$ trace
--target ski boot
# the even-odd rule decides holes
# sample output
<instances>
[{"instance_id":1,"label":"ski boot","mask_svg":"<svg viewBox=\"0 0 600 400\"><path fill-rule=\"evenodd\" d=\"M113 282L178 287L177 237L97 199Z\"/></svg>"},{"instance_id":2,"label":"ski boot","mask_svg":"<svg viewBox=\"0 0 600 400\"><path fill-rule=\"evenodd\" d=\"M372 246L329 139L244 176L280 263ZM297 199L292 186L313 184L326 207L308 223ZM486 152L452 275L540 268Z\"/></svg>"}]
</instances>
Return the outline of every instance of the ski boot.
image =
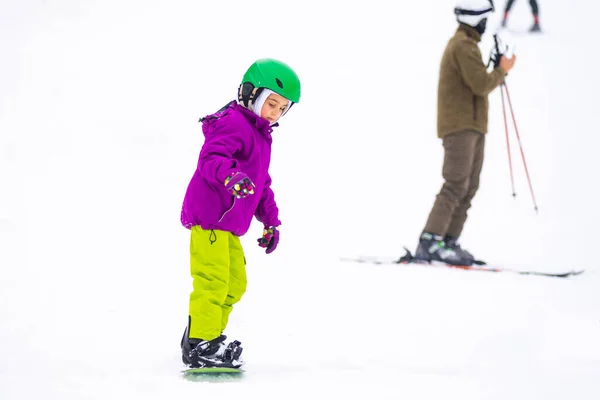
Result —
<instances>
[{"instance_id":1,"label":"ski boot","mask_svg":"<svg viewBox=\"0 0 600 400\"><path fill-rule=\"evenodd\" d=\"M534 33L540 33L541 31L541 29L539 23L534 23L530 29L529 32Z\"/></svg>"},{"instance_id":2,"label":"ski boot","mask_svg":"<svg viewBox=\"0 0 600 400\"><path fill-rule=\"evenodd\" d=\"M239 359L242 352L241 342L235 341L225 344L226 336L222 335L209 341L199 339L189 338L186 330L181 340L182 360L184 364L191 368L217 367L236 368L240 368L244 363Z\"/></svg>"},{"instance_id":3,"label":"ski boot","mask_svg":"<svg viewBox=\"0 0 600 400\"><path fill-rule=\"evenodd\" d=\"M485 264L485 262L478 260L476 260L474 256L468 251L462 248L458 242L458 238L456 237L446 235L444 238L444 242L445 242L447 247L452 249L463 258L471 260L471 264L467 264L470 265L474 263L477 264Z\"/></svg>"},{"instance_id":4,"label":"ski boot","mask_svg":"<svg viewBox=\"0 0 600 400\"><path fill-rule=\"evenodd\" d=\"M453 265L461 265L468 266L473 264L474 260L472 256L469 257L464 251L459 252L454 248L448 246L443 237L427 232L423 232L419 240L419 243L414 258L416 261L429 263L433 261L437 261Z\"/></svg>"}]
</instances>

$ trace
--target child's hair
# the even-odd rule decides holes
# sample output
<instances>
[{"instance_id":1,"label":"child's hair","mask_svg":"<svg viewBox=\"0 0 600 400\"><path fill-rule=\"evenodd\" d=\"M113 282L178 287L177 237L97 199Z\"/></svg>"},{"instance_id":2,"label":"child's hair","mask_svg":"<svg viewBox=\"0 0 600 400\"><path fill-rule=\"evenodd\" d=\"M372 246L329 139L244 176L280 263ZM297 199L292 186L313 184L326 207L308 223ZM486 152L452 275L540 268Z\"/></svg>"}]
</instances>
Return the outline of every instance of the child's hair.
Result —
<instances>
[{"instance_id":1,"label":"child's hair","mask_svg":"<svg viewBox=\"0 0 600 400\"><path fill-rule=\"evenodd\" d=\"M274 59L266 58L255 61L248 69L244 75L238 90L238 102L249 109L259 97L261 93L264 89L268 89L284 97L291 102L287 110L294 104L299 102L301 93L301 86L300 81L297 75L291 67L284 63Z\"/></svg>"}]
</instances>

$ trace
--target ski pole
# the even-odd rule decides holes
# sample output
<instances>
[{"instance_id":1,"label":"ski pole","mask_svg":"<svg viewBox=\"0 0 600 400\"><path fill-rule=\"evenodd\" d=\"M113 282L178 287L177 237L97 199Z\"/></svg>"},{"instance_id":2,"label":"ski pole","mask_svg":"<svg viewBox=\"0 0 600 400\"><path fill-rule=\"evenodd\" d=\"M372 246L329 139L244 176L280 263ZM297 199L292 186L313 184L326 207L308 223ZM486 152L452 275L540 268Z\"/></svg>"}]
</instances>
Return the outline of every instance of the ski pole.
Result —
<instances>
[{"instance_id":1,"label":"ski pole","mask_svg":"<svg viewBox=\"0 0 600 400\"><path fill-rule=\"evenodd\" d=\"M504 81L500 88L502 103L502 108L504 121L507 150L509 167L512 192L513 197L516 197L516 193L514 181L514 177L509 137L508 128L503 87L504 87ZM489 64L493 61L496 67L500 59L501 54L500 53L498 39L496 33L493 37L495 46L496 54L496 58L495 62L491 54Z\"/></svg>"},{"instance_id":2,"label":"ski pole","mask_svg":"<svg viewBox=\"0 0 600 400\"><path fill-rule=\"evenodd\" d=\"M538 212L538 206L535 197L527 165L518 129L512 105L508 88L508 87L505 81L503 85L505 88L509 107L513 121L518 142L527 178L534 206L536 213Z\"/></svg>"},{"instance_id":3,"label":"ski pole","mask_svg":"<svg viewBox=\"0 0 600 400\"><path fill-rule=\"evenodd\" d=\"M512 189L512 196L516 198L516 193L515 189L513 169L512 162L508 129L507 119L505 106L504 91L503 92L504 82L500 88L502 103L502 108L504 120L505 132L507 148L509 168L510 172L511 185Z\"/></svg>"}]
</instances>

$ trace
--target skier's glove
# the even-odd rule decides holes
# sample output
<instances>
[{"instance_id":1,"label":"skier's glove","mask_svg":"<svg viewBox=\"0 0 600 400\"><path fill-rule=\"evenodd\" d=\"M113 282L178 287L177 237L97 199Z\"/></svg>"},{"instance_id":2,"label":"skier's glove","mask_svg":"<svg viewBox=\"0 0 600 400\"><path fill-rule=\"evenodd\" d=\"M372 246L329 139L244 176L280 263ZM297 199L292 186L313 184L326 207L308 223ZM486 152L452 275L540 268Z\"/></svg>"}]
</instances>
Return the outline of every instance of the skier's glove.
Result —
<instances>
[{"instance_id":1,"label":"skier's glove","mask_svg":"<svg viewBox=\"0 0 600 400\"><path fill-rule=\"evenodd\" d=\"M269 254L273 252L276 248L278 244L280 235L279 232L279 226L268 226L270 227L264 226L262 237L257 240L259 246L266 249L266 253Z\"/></svg>"},{"instance_id":2,"label":"skier's glove","mask_svg":"<svg viewBox=\"0 0 600 400\"><path fill-rule=\"evenodd\" d=\"M255 186L248 176L242 172L235 172L234 174L229 176L225 179L224 183L228 191L234 196L238 198L243 198L248 196L254 194L254 188Z\"/></svg>"}]
</instances>

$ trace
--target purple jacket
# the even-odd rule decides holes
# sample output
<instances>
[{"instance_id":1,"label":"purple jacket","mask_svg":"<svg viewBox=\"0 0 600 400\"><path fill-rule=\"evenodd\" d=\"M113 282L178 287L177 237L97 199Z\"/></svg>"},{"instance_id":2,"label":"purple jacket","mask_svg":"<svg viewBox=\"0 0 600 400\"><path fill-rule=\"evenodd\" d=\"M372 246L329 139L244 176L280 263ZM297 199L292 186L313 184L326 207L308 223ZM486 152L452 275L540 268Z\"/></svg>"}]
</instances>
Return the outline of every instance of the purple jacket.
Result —
<instances>
[{"instance_id":1,"label":"purple jacket","mask_svg":"<svg viewBox=\"0 0 600 400\"><path fill-rule=\"evenodd\" d=\"M278 210L271 187L271 179L268 172L271 153L272 129L268 121L239 105L234 101L223 109L202 119L205 141L200 153L197 168L188 186L183 203L181 217L182 225L189 229L197 224L204 229L216 229L230 232L237 236L242 236L248 231L253 215L266 226L276 226L281 224L278 218ZM237 171L245 172L255 185L254 194L238 200L228 192L224 184L225 178Z\"/></svg>"}]
</instances>

